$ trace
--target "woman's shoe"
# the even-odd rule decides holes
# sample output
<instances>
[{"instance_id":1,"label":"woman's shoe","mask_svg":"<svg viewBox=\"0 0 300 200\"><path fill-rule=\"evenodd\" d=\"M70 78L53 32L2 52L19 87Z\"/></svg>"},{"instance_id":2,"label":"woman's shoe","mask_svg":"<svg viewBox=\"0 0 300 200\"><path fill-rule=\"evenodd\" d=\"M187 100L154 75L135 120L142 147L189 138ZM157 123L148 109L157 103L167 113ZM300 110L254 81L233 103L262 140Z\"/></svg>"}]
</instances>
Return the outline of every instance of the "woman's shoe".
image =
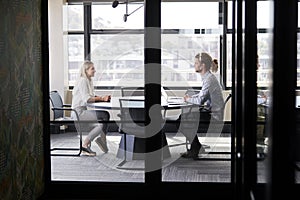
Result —
<instances>
[{"instance_id":1,"label":"woman's shoe","mask_svg":"<svg viewBox=\"0 0 300 200\"><path fill-rule=\"evenodd\" d=\"M182 158L191 158L195 160L197 160L199 158L198 155L201 154L205 153L205 149L202 147L198 150L186 150L188 151L180 154Z\"/></svg>"},{"instance_id":2,"label":"woman's shoe","mask_svg":"<svg viewBox=\"0 0 300 200\"><path fill-rule=\"evenodd\" d=\"M193 152L190 150L186 150L188 151L180 154L182 158L193 158L193 159L198 157L198 153Z\"/></svg>"},{"instance_id":3,"label":"woman's shoe","mask_svg":"<svg viewBox=\"0 0 300 200\"><path fill-rule=\"evenodd\" d=\"M91 147L82 147L82 153L83 155L92 156L96 156L96 152L93 151L89 148Z\"/></svg>"}]
</instances>

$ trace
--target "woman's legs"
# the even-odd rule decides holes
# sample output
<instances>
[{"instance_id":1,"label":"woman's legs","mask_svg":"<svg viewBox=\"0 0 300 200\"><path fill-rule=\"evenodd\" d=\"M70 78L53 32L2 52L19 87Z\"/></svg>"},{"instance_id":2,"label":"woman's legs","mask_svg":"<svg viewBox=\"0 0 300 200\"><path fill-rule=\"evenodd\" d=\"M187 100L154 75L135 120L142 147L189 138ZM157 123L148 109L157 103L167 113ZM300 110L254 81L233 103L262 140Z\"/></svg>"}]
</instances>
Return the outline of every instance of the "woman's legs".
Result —
<instances>
[{"instance_id":1,"label":"woman's legs","mask_svg":"<svg viewBox=\"0 0 300 200\"><path fill-rule=\"evenodd\" d=\"M106 153L108 152L107 142L106 139L106 135L108 131L108 122L110 118L110 116L109 112L101 110L102 111L96 111L97 117L100 120L105 121L101 124L102 126L102 130L100 134L100 138L99 136L95 141L103 152Z\"/></svg>"},{"instance_id":2,"label":"woman's legs","mask_svg":"<svg viewBox=\"0 0 300 200\"><path fill-rule=\"evenodd\" d=\"M107 123L99 123L98 120L103 120L108 121L110 116L108 112L106 111L101 111L87 110L80 114L80 120L82 121L81 125L83 130L85 131L89 131L88 135L87 136L83 142L82 146L85 150L87 147L89 151L90 149L91 143L96 137L102 135L101 140L101 144L96 140L96 142L103 151L106 152L108 151L106 143ZM86 120L90 122L86 124L84 122ZM99 139L101 138L99 137L100 138L96 138Z\"/></svg>"},{"instance_id":3,"label":"woman's legs","mask_svg":"<svg viewBox=\"0 0 300 200\"><path fill-rule=\"evenodd\" d=\"M103 125L101 124L97 124L89 133L85 139L83 143L83 147L87 147L90 146L91 142L98 136L102 133L104 132L102 131Z\"/></svg>"},{"instance_id":4,"label":"woman's legs","mask_svg":"<svg viewBox=\"0 0 300 200\"><path fill-rule=\"evenodd\" d=\"M110 116L109 112L101 110L97 110L99 111L96 111L96 115L98 120L100 120L105 121L101 124L103 124L103 128L102 129L104 134L106 135L108 130L108 125L107 121L108 122L110 118Z\"/></svg>"}]
</instances>

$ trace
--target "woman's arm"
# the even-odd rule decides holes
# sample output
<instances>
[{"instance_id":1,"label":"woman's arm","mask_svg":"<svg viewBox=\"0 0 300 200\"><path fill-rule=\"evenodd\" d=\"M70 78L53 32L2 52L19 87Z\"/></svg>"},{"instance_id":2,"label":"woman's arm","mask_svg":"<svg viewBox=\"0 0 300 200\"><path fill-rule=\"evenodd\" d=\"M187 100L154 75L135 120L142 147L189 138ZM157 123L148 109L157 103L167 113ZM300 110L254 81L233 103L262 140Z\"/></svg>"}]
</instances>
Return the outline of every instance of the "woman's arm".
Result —
<instances>
[{"instance_id":1,"label":"woman's arm","mask_svg":"<svg viewBox=\"0 0 300 200\"><path fill-rule=\"evenodd\" d=\"M111 95L97 96L97 95L93 97L90 97L87 102L89 103L96 102L109 102L111 98Z\"/></svg>"}]
</instances>

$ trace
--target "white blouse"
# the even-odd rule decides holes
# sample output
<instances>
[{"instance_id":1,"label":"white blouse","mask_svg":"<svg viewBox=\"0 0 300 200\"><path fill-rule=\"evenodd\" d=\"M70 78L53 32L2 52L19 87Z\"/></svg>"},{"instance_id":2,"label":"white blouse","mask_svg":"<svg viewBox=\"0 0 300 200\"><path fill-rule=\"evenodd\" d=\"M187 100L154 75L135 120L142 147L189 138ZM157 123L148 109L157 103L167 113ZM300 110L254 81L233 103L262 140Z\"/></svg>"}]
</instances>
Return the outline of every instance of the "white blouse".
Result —
<instances>
[{"instance_id":1,"label":"white blouse","mask_svg":"<svg viewBox=\"0 0 300 200\"><path fill-rule=\"evenodd\" d=\"M77 110L77 111L81 113L83 111L81 110L86 110L87 102L88 104L88 99L95 96L93 82L90 80L86 78L80 77L75 84L72 94L72 108Z\"/></svg>"}]
</instances>

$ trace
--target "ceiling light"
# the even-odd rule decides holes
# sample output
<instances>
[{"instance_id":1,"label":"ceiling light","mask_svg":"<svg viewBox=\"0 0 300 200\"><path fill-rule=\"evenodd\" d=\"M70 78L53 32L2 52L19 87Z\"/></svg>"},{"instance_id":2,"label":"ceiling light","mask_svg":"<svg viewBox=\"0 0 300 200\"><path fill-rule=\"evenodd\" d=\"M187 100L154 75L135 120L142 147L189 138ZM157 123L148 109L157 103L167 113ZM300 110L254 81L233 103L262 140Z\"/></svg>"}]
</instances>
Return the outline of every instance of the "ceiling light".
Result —
<instances>
[{"instance_id":1,"label":"ceiling light","mask_svg":"<svg viewBox=\"0 0 300 200\"><path fill-rule=\"evenodd\" d=\"M142 7L144 6L142 5L130 13L128 13L128 4L131 3L127 0L124 1L126 2L120 2L116 0L114 0L112 3L112 7L115 8L120 4L126 4L126 12L123 16L123 21L126 22L128 17L129 16L138 10ZM134 2L133 0L132 2Z\"/></svg>"}]
</instances>

